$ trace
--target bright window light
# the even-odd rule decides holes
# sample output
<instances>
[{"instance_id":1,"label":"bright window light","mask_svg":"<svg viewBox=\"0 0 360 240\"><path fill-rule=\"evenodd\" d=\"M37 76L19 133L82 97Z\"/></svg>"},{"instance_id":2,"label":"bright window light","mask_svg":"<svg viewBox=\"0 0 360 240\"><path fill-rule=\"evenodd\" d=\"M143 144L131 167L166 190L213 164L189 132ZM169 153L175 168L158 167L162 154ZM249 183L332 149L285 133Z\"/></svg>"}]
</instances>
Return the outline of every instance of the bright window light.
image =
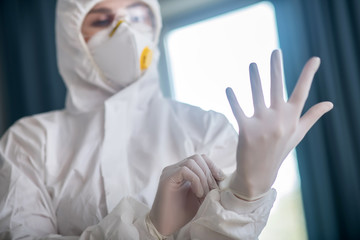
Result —
<instances>
[{"instance_id":1,"label":"bright window light","mask_svg":"<svg viewBox=\"0 0 360 240\"><path fill-rule=\"evenodd\" d=\"M248 7L180 28L171 31L166 38L166 48L168 59L170 63L170 70L175 99L182 102L198 106L206 110L214 110L224 114L233 125L235 129L238 129L225 95L225 89L229 86L233 88L246 115L251 116L253 112L251 89L249 80L248 67L251 62L256 62L260 71L266 104L269 105L270 99L270 55L273 50L279 48L278 34L277 30L274 7L270 2L262 2ZM295 240L302 240L307 239L303 213L298 172L295 151L288 156L280 170L274 186L278 192L277 199L271 213L268 223L260 237L260 240L280 239Z\"/></svg>"}]
</instances>

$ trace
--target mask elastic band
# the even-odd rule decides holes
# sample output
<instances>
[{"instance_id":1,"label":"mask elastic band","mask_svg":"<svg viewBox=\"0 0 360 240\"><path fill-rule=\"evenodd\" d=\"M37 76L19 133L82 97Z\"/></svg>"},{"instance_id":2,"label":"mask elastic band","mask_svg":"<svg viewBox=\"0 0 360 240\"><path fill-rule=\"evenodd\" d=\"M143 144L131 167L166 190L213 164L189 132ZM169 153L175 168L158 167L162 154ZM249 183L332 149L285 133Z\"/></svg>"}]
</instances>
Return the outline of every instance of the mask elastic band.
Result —
<instances>
[{"instance_id":1,"label":"mask elastic band","mask_svg":"<svg viewBox=\"0 0 360 240\"><path fill-rule=\"evenodd\" d=\"M118 21L118 22L114 28L109 35L109 37L112 37L115 33L118 28L124 21L125 20L122 20Z\"/></svg>"}]
</instances>

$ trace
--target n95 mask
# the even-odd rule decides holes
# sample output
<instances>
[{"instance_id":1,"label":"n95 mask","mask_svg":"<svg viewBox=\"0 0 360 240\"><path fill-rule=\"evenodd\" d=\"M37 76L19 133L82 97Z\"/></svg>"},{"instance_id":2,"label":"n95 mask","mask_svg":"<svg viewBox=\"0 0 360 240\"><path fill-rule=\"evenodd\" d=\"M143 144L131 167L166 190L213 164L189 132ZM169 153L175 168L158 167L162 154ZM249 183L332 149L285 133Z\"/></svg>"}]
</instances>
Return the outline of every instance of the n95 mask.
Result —
<instances>
[{"instance_id":1,"label":"n95 mask","mask_svg":"<svg viewBox=\"0 0 360 240\"><path fill-rule=\"evenodd\" d=\"M116 87L122 89L136 81L140 78L151 65L154 46L152 34L141 32L132 27L123 20L121 19L113 29L106 29L101 31L92 37L88 43L88 47L92 55L95 62L102 72L107 81Z\"/></svg>"}]
</instances>

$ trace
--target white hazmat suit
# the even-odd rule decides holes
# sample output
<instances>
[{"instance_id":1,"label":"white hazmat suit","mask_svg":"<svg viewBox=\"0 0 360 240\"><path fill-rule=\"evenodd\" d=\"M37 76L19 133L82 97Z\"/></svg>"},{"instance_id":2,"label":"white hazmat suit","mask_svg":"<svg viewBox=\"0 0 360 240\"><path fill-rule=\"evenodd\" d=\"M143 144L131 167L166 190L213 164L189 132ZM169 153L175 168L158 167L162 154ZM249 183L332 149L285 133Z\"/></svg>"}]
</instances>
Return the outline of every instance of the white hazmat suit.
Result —
<instances>
[{"instance_id":1,"label":"white hazmat suit","mask_svg":"<svg viewBox=\"0 0 360 240\"><path fill-rule=\"evenodd\" d=\"M99 0L58 0L56 25L58 65L68 90L66 106L64 110L47 113L24 118L15 123L1 139L0 148L0 239L158 239L146 222L146 217L153 203L162 169L194 154L205 154L221 168L234 167L238 136L225 117L212 111L206 112L198 108L163 98L159 86L156 65L159 53L155 54L155 62L139 80L120 91L113 89L104 79L92 58L80 31L85 15ZM249 202L238 199L228 190L213 190L207 196L194 219L169 239L256 239L265 225L276 194L274 189L257 201ZM160 13L157 0L146 0L157 16L160 20Z\"/></svg>"}]
</instances>

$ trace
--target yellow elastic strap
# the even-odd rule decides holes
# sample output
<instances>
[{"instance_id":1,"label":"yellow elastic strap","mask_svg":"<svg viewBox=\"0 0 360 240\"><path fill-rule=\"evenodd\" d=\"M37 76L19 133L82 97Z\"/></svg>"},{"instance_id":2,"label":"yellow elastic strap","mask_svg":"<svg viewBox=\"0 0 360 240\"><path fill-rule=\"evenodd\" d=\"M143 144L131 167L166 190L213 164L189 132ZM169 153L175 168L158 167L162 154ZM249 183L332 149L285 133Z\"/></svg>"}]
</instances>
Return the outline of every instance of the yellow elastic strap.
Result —
<instances>
[{"instance_id":1,"label":"yellow elastic strap","mask_svg":"<svg viewBox=\"0 0 360 240\"><path fill-rule=\"evenodd\" d=\"M112 37L115 33L118 28L124 21L125 20L122 20L118 21L118 22L114 28L109 35L109 37Z\"/></svg>"}]
</instances>

